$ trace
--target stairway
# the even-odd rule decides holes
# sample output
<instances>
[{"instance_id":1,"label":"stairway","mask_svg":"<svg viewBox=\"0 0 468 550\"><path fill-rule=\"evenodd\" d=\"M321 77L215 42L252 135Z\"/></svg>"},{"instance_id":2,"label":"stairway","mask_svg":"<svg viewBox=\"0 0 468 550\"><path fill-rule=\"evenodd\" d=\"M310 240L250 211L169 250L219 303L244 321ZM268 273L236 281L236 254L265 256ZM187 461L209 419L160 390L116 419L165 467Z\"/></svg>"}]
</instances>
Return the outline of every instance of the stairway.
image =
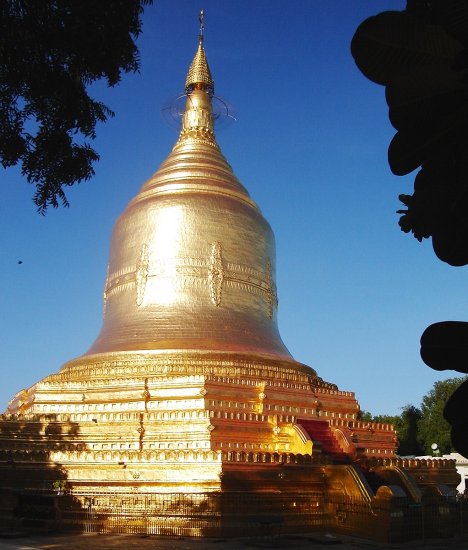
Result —
<instances>
[{"instance_id":1,"label":"stairway","mask_svg":"<svg viewBox=\"0 0 468 550\"><path fill-rule=\"evenodd\" d=\"M375 495L380 486L385 485L388 483L376 473L377 472L364 470L363 468L362 472L365 477L367 480L374 493Z\"/></svg>"},{"instance_id":2,"label":"stairway","mask_svg":"<svg viewBox=\"0 0 468 550\"><path fill-rule=\"evenodd\" d=\"M335 464L343 464L351 462L350 457L343 452L333 434L327 421L311 420L306 420L298 419L297 423L301 425L307 432L314 443L320 443L322 448L322 453L330 456Z\"/></svg>"}]
</instances>

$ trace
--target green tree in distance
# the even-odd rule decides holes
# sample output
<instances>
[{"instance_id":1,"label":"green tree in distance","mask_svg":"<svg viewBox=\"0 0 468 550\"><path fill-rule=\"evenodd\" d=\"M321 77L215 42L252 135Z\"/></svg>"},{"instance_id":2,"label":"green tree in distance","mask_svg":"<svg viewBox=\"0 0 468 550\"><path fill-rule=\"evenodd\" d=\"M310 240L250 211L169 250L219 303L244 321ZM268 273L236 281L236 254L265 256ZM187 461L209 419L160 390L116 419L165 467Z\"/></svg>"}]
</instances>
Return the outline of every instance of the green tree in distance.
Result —
<instances>
[{"instance_id":1,"label":"green tree in distance","mask_svg":"<svg viewBox=\"0 0 468 550\"><path fill-rule=\"evenodd\" d=\"M441 381L436 382L431 390L423 397L421 407L421 417L418 423L418 439L423 447L426 454L431 454L431 444L436 443L440 450L441 454L451 453L454 449L451 440L451 426L445 419L443 415L445 404L454 391L468 378L464 377L457 377Z\"/></svg>"},{"instance_id":2,"label":"green tree in distance","mask_svg":"<svg viewBox=\"0 0 468 550\"><path fill-rule=\"evenodd\" d=\"M90 97L87 89L95 80L106 79L108 86L114 86L120 81L122 73L139 70L139 51L134 41L141 31L141 16L145 5L151 4L153 0L3 0L0 5L0 162L5 168L20 164L26 180L36 186L34 201L40 213L45 213L48 206L57 207L59 203L69 206L63 188L91 178L94 174L93 164L100 156L87 142L95 136L96 123L105 121L114 114L106 105Z\"/></svg>"},{"instance_id":3,"label":"green tree in distance","mask_svg":"<svg viewBox=\"0 0 468 550\"><path fill-rule=\"evenodd\" d=\"M361 409L358 413L357 416L357 420L365 422L373 422L374 417L371 412L367 411Z\"/></svg>"}]
</instances>

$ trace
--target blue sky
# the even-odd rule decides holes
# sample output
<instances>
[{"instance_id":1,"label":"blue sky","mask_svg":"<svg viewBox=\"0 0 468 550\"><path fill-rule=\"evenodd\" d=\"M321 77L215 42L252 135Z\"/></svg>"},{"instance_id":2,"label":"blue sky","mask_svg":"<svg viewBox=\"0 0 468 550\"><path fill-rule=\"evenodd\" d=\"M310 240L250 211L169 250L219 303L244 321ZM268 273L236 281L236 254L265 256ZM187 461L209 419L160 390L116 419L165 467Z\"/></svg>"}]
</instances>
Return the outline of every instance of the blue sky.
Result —
<instances>
[{"instance_id":1,"label":"blue sky","mask_svg":"<svg viewBox=\"0 0 468 550\"><path fill-rule=\"evenodd\" d=\"M32 202L33 188L22 180L19 169L2 170L3 196L0 213L1 276L0 321L2 374L0 409L19 390L60 369L63 363L84 353L99 333L103 291L111 227L126 205L169 153L178 133L164 122L159 109L182 90L187 69L196 49L199 8L205 8L205 48L216 85L216 93L234 105L238 122L218 133L218 142L235 172L256 201L275 232L277 243L277 282L279 298L279 325L283 340L295 358L313 367L323 378L356 393L362 408L377 414L396 414L404 404L418 404L436 380L458 375L449 371L437 374L424 365L419 356L419 338L426 325L439 320L467 318L466 268L452 268L437 260L428 241L421 244L401 232L397 224L398 193L411 193L414 174L401 179L391 175L387 162L387 146L394 132L388 121L383 89L367 80L355 67L348 44L359 22L382 10L404 8L404 0L205 0L202 4L189 0L159 0L145 12L143 32L139 40L142 64L140 74L126 75L118 87L110 90L101 84L94 85L94 93L116 112L116 118L99 127L94 145L101 155L94 179L69 190L70 209L50 210L44 218L38 215Z\"/></svg>"}]
</instances>

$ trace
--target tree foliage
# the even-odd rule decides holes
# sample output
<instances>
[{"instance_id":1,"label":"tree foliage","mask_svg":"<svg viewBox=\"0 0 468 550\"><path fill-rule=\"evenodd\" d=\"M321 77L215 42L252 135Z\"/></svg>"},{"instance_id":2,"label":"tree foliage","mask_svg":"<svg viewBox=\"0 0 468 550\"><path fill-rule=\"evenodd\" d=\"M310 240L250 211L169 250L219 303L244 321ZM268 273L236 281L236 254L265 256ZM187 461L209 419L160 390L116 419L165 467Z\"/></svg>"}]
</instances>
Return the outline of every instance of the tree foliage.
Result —
<instances>
[{"instance_id":1,"label":"tree foliage","mask_svg":"<svg viewBox=\"0 0 468 550\"><path fill-rule=\"evenodd\" d=\"M401 456L410 455L420 455L424 454L424 447L421 443L419 435L419 428L422 417L422 411L418 408L412 405L407 405L402 409L402 413L396 428L399 440L399 446L398 451Z\"/></svg>"},{"instance_id":2,"label":"tree foliage","mask_svg":"<svg viewBox=\"0 0 468 550\"><path fill-rule=\"evenodd\" d=\"M464 0L407 0L406 10L383 12L364 21L356 31L351 44L352 53L359 68L369 79L385 86L390 120L397 131L389 146L388 157L391 170L397 175L405 175L420 167L416 176L413 195L401 194L400 199L406 208L398 211L401 216L399 224L404 233L411 233L419 240L432 237L433 250L439 259L453 266L468 265L468 157L466 153L468 146L468 2ZM427 365L437 370L452 369L468 373L468 322L446 321L431 325L423 334L421 340L421 356ZM445 408L445 417L452 427L452 441L459 452L468 457L468 382L453 393ZM438 436L444 438L447 426ZM449 443L441 443L446 449Z\"/></svg>"},{"instance_id":3,"label":"tree foliage","mask_svg":"<svg viewBox=\"0 0 468 550\"><path fill-rule=\"evenodd\" d=\"M418 423L418 439L423 445L426 453L431 453L431 443L436 443L443 454L448 453L454 450L451 438L451 427L444 417L444 408L447 401L455 391L466 379L461 377L447 379L447 380L436 382L431 390L423 397L421 407L421 418Z\"/></svg>"},{"instance_id":4,"label":"tree foliage","mask_svg":"<svg viewBox=\"0 0 468 550\"><path fill-rule=\"evenodd\" d=\"M100 156L88 143L95 137L96 123L105 121L114 113L105 105L89 96L88 90L89 84L104 78L109 86L114 86L120 81L122 73L139 70L139 57L135 40L141 30L141 16L145 5L151 4L153 0L3 0L0 5L0 18L2 31L0 35L0 161L4 168L20 164L26 180L36 186L34 201L41 213L45 212L48 206L69 205L63 188L91 178L94 174L93 164Z\"/></svg>"},{"instance_id":5,"label":"tree foliage","mask_svg":"<svg viewBox=\"0 0 468 550\"><path fill-rule=\"evenodd\" d=\"M419 240L431 237L435 253L442 260L452 265L464 265L468 263L468 185L466 177L468 162L466 152L468 140L468 4L465 0L408 0L406 10L383 12L364 21L357 30L351 45L352 53L359 68L368 78L385 86L390 120L397 131L389 146L388 156L391 169L396 175L406 175L421 166L415 180L413 195L399 195L406 208L401 210L400 226L403 231L412 233Z\"/></svg>"}]
</instances>

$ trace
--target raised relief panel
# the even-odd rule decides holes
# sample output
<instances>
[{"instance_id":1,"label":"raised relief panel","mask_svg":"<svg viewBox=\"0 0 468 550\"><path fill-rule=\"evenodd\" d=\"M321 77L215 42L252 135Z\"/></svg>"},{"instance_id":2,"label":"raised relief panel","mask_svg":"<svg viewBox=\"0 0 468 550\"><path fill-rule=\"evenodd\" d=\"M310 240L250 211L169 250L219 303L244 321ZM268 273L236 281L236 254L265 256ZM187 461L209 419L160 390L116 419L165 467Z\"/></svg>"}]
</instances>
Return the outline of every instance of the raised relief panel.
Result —
<instances>
[{"instance_id":1,"label":"raised relief panel","mask_svg":"<svg viewBox=\"0 0 468 550\"><path fill-rule=\"evenodd\" d=\"M149 258L148 245L144 243L141 248L140 257L137 267L135 276L136 284L136 302L137 306L141 306L143 302L149 270Z\"/></svg>"},{"instance_id":2,"label":"raised relief panel","mask_svg":"<svg viewBox=\"0 0 468 550\"><path fill-rule=\"evenodd\" d=\"M273 316L274 307L276 307L278 303L276 291L273 280L272 275L272 266L270 260L267 260L266 269L266 281L267 285L266 294L268 309L268 315L271 320Z\"/></svg>"},{"instance_id":3,"label":"raised relief panel","mask_svg":"<svg viewBox=\"0 0 468 550\"><path fill-rule=\"evenodd\" d=\"M103 294L103 318L105 317L107 301L108 297L109 279L109 263L107 266L106 273L106 277L104 289Z\"/></svg>"},{"instance_id":4,"label":"raised relief panel","mask_svg":"<svg viewBox=\"0 0 468 550\"><path fill-rule=\"evenodd\" d=\"M222 254L222 248L220 243L217 242L212 244L209 272L208 276L209 278L210 294L212 303L218 307L221 303L221 299L222 287L224 279L224 270Z\"/></svg>"}]
</instances>

